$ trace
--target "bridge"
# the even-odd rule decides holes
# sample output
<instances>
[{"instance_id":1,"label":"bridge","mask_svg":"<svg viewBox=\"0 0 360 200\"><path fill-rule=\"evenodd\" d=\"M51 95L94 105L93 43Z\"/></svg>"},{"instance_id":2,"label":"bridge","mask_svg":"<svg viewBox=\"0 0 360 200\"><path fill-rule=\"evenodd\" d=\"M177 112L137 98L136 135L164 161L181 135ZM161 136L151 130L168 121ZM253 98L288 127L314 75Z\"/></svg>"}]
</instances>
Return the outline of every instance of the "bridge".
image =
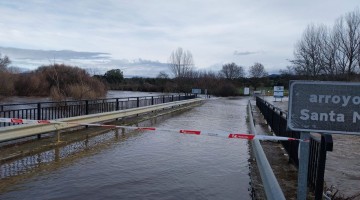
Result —
<instances>
[{"instance_id":1,"label":"bridge","mask_svg":"<svg viewBox=\"0 0 360 200\"><path fill-rule=\"evenodd\" d=\"M196 95L169 95L165 96L152 96L138 97L118 98L91 100L73 101L51 102L20 104L13 104L1 105L0 118L38 120L37 124L22 124L22 121L5 121L0 119L0 125L4 127L0 131L0 142L37 135L40 137L43 133L55 132L59 135L60 131L76 127L82 124L86 124L109 121L131 116L143 114L160 110L182 106L185 107L191 104L197 103L201 101ZM48 123L48 120L54 120L55 118L58 123L56 125Z\"/></svg>"}]
</instances>

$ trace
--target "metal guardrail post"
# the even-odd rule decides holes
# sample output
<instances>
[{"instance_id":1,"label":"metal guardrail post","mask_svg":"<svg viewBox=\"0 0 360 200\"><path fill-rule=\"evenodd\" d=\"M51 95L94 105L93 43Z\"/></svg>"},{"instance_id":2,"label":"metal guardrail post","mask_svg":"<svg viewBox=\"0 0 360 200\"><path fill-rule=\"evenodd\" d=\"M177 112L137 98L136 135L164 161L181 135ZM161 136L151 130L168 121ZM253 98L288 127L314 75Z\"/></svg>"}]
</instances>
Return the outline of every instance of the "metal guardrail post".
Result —
<instances>
[{"instance_id":1,"label":"metal guardrail post","mask_svg":"<svg viewBox=\"0 0 360 200\"><path fill-rule=\"evenodd\" d=\"M151 105L154 105L154 96L152 96L151 99Z\"/></svg>"},{"instance_id":2,"label":"metal guardrail post","mask_svg":"<svg viewBox=\"0 0 360 200\"><path fill-rule=\"evenodd\" d=\"M137 99L137 107L140 107L140 100L138 96Z\"/></svg>"},{"instance_id":3,"label":"metal guardrail post","mask_svg":"<svg viewBox=\"0 0 360 200\"><path fill-rule=\"evenodd\" d=\"M116 98L116 111L120 110L119 109L119 98Z\"/></svg>"},{"instance_id":4,"label":"metal guardrail post","mask_svg":"<svg viewBox=\"0 0 360 200\"><path fill-rule=\"evenodd\" d=\"M252 148L254 152L254 154L260 173L264 188L266 196L268 200L285 200L285 197L275 176L267 159L259 140L252 140ZM257 135L256 130L253 122L253 118L251 108L251 104L249 100L248 108L250 127L251 134Z\"/></svg>"},{"instance_id":5,"label":"metal guardrail post","mask_svg":"<svg viewBox=\"0 0 360 200\"><path fill-rule=\"evenodd\" d=\"M41 116L42 118L41 113L41 103L37 103L37 120L41 120ZM37 137L39 140L41 138L41 134L38 134Z\"/></svg>"},{"instance_id":6,"label":"metal guardrail post","mask_svg":"<svg viewBox=\"0 0 360 200\"><path fill-rule=\"evenodd\" d=\"M87 99L85 102L85 115L88 115L89 113L89 103Z\"/></svg>"},{"instance_id":7,"label":"metal guardrail post","mask_svg":"<svg viewBox=\"0 0 360 200\"><path fill-rule=\"evenodd\" d=\"M41 103L37 103L37 120L41 120Z\"/></svg>"}]
</instances>

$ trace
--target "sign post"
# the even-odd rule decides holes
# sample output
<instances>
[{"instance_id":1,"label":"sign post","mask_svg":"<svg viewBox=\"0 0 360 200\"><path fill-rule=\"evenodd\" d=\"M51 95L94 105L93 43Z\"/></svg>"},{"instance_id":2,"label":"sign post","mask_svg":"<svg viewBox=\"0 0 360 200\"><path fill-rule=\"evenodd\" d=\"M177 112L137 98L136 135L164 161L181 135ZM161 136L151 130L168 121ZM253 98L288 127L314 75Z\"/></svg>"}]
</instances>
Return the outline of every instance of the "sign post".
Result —
<instances>
[{"instance_id":1,"label":"sign post","mask_svg":"<svg viewBox=\"0 0 360 200\"><path fill-rule=\"evenodd\" d=\"M299 160L298 179L297 198L299 200L306 200L307 194L307 179L308 173L309 153L309 143L308 141L310 137L310 133L308 132L301 132L300 137L300 139L302 139L299 144Z\"/></svg>"},{"instance_id":2,"label":"sign post","mask_svg":"<svg viewBox=\"0 0 360 200\"><path fill-rule=\"evenodd\" d=\"M310 136L310 132L346 134L360 135L360 83L336 82L306 81L291 81L289 89L289 110L287 122L287 128L293 131L301 131L301 139L299 149L299 164L298 179L297 200L305 200L307 195L307 180L309 156L309 143L307 142Z\"/></svg>"}]
</instances>

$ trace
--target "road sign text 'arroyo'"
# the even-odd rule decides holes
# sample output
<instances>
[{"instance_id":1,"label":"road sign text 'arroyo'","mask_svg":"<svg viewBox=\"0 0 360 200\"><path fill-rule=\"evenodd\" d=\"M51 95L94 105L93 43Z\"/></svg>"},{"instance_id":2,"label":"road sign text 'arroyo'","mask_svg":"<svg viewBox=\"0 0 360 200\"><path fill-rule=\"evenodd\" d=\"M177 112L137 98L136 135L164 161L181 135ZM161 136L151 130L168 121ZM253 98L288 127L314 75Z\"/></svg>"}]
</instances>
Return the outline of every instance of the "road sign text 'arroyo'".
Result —
<instances>
[{"instance_id":1,"label":"road sign text 'arroyo'","mask_svg":"<svg viewBox=\"0 0 360 200\"><path fill-rule=\"evenodd\" d=\"M360 134L360 83L330 82L297 81L291 81L289 91L290 92L289 101L288 129L302 131L310 131L334 133L343 133Z\"/></svg>"}]
</instances>

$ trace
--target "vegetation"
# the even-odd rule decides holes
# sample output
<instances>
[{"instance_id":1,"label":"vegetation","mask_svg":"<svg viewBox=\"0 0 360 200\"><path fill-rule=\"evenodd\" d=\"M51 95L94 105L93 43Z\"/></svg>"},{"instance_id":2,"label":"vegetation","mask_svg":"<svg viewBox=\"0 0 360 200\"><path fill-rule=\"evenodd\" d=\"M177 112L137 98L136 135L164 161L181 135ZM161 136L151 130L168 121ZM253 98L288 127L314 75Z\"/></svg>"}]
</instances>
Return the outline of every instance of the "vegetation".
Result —
<instances>
[{"instance_id":1,"label":"vegetation","mask_svg":"<svg viewBox=\"0 0 360 200\"><path fill-rule=\"evenodd\" d=\"M258 86L261 86L261 82L264 81L264 77L265 79L268 75L264 67L261 63L256 63L252 66L251 66L249 70L250 78L251 85L255 88L253 89L256 90Z\"/></svg>"},{"instance_id":2,"label":"vegetation","mask_svg":"<svg viewBox=\"0 0 360 200\"><path fill-rule=\"evenodd\" d=\"M192 88L207 89L208 94L219 96L234 96L241 95L240 88L253 84L251 79L246 78L244 68L233 63L225 64L220 72L195 70L189 67L193 61L189 62L188 65L184 64L180 64L177 69L180 74L174 78L169 78L169 75L164 72L160 72L156 78L144 78L140 77L124 78L123 73L120 69L112 69L108 71L103 75L96 75L92 77L83 69L62 64L57 64L40 67L36 70L24 73L15 73L7 66L12 62L6 57L1 57L3 65L0 72L2 77L1 82L3 86L0 90L0 95L5 97L13 95L24 96L49 96L55 100L63 100L67 98L82 99L88 99L104 97L108 88L115 90L141 91L152 92L170 92L189 93ZM266 77L256 77L259 81L257 85L262 86L269 83ZM171 57L175 55L183 55L181 47L173 53ZM192 58L187 60L193 60L190 51L184 54Z\"/></svg>"},{"instance_id":3,"label":"vegetation","mask_svg":"<svg viewBox=\"0 0 360 200\"><path fill-rule=\"evenodd\" d=\"M122 82L115 84L107 82L110 88L114 90L140 91L151 92L172 92L187 93L191 92L191 89L196 88L204 90L207 89L208 94L219 96L236 96L242 94L239 89L244 87L248 87L252 84L251 79L243 77L243 75L230 78L225 76L223 70L217 73L212 71L202 71L190 70L186 77L169 78L166 73L162 72L155 78L146 78L138 77L128 78L124 78ZM258 85L261 86L266 86L263 84L269 84L267 77L260 77ZM101 80L106 82L105 76L100 76L95 76ZM230 64L226 64L223 66L235 65L231 63ZM243 70L240 71L244 74Z\"/></svg>"},{"instance_id":4,"label":"vegetation","mask_svg":"<svg viewBox=\"0 0 360 200\"><path fill-rule=\"evenodd\" d=\"M4 97L14 95L14 76L8 69L9 66L11 62L9 58L6 56L2 56L0 53L0 87L0 100Z\"/></svg>"},{"instance_id":5,"label":"vegetation","mask_svg":"<svg viewBox=\"0 0 360 200\"><path fill-rule=\"evenodd\" d=\"M3 67L0 75L2 78L0 83L5 87L1 87L0 96L4 97L13 95L24 96L50 96L52 99L60 101L68 98L79 99L92 99L106 96L107 89L104 83L95 78L91 77L85 70L77 67L68 66L63 64L53 64L55 65L41 66L37 70L25 73L13 73L8 70L8 66ZM7 65L11 63L9 61Z\"/></svg>"},{"instance_id":6,"label":"vegetation","mask_svg":"<svg viewBox=\"0 0 360 200\"><path fill-rule=\"evenodd\" d=\"M324 79L331 80L358 81L358 75L360 71L360 13L358 8L354 11L346 14L337 19L333 27L331 28L324 25L318 25L310 24L305 30L301 38L296 44L294 52L294 59L290 62L294 65L288 68L289 72L297 75L301 75L309 79Z\"/></svg>"},{"instance_id":7,"label":"vegetation","mask_svg":"<svg viewBox=\"0 0 360 200\"><path fill-rule=\"evenodd\" d=\"M223 78L225 78L231 80L242 78L246 77L245 76L245 72L243 68L244 67L239 66L234 63L231 63L223 65L221 71L220 69L219 75Z\"/></svg>"},{"instance_id":8,"label":"vegetation","mask_svg":"<svg viewBox=\"0 0 360 200\"><path fill-rule=\"evenodd\" d=\"M107 71L104 75L104 79L110 84L117 84L122 82L124 78L123 73L120 69L114 69Z\"/></svg>"},{"instance_id":9,"label":"vegetation","mask_svg":"<svg viewBox=\"0 0 360 200\"><path fill-rule=\"evenodd\" d=\"M170 57L169 60L169 67L175 78L185 78L191 76L191 72L193 71L194 66L194 62L192 54L190 51L185 51L180 47L174 51L172 52Z\"/></svg>"}]
</instances>

